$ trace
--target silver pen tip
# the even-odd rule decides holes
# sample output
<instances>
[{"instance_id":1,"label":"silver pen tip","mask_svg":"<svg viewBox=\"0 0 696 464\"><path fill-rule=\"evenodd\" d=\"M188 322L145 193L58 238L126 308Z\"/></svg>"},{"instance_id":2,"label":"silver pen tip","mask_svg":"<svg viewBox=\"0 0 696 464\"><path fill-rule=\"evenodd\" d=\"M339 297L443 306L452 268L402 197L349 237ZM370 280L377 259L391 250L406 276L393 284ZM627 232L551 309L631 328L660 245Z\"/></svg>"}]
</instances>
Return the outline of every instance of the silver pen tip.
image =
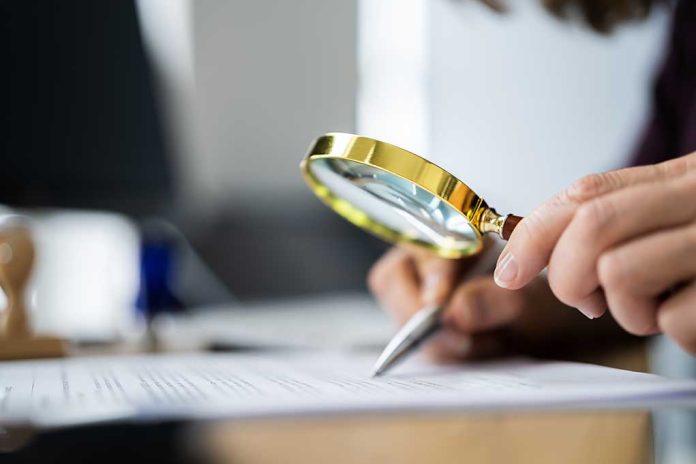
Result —
<instances>
[{"instance_id":1,"label":"silver pen tip","mask_svg":"<svg viewBox=\"0 0 696 464\"><path fill-rule=\"evenodd\" d=\"M423 308L415 313L394 336L389 342L378 358L373 370L373 377L376 377L385 372L412 350L422 341L435 331L439 326L439 318L442 311L442 307Z\"/></svg>"}]
</instances>

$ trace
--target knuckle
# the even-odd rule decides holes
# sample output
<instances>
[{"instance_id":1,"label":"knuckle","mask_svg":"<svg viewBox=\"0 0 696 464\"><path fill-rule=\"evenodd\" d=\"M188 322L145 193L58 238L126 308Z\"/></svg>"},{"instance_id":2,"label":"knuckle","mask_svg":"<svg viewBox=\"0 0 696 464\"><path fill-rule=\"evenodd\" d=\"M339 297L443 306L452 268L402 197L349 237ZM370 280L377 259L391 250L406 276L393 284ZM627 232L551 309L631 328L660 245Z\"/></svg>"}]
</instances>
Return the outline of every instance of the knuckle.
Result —
<instances>
[{"instance_id":1,"label":"knuckle","mask_svg":"<svg viewBox=\"0 0 696 464\"><path fill-rule=\"evenodd\" d=\"M388 255L390 252L381 258L372 266L367 275L367 284L370 291L376 294L380 294L383 293L387 285L393 270L398 266L403 265L404 259Z\"/></svg>"},{"instance_id":2,"label":"knuckle","mask_svg":"<svg viewBox=\"0 0 696 464\"><path fill-rule=\"evenodd\" d=\"M644 315L640 317L635 317L635 315L629 314L625 314L623 318L618 318L615 313L615 318L620 325L630 334L638 336L646 336L655 334L657 330L657 317L654 315Z\"/></svg>"},{"instance_id":3,"label":"knuckle","mask_svg":"<svg viewBox=\"0 0 696 464\"><path fill-rule=\"evenodd\" d=\"M692 258L696 258L696 250L696 222L687 228L686 235L684 242L685 248L685 256L691 256Z\"/></svg>"},{"instance_id":4,"label":"knuckle","mask_svg":"<svg viewBox=\"0 0 696 464\"><path fill-rule=\"evenodd\" d=\"M694 169L690 174L690 175L685 177L684 180L684 187L687 193L688 193L692 194L696 192L696 169Z\"/></svg>"},{"instance_id":5,"label":"knuckle","mask_svg":"<svg viewBox=\"0 0 696 464\"><path fill-rule=\"evenodd\" d=\"M674 262L682 262L691 271L696 271L696 221L690 225L680 230L678 237L678 242L672 246L674 246L672 253L674 256Z\"/></svg>"},{"instance_id":6,"label":"knuckle","mask_svg":"<svg viewBox=\"0 0 696 464\"><path fill-rule=\"evenodd\" d=\"M576 212L576 219L580 227L593 234L597 232L602 228L616 216L616 209L610 200L605 197L600 197L589 201L581 205Z\"/></svg>"},{"instance_id":7,"label":"knuckle","mask_svg":"<svg viewBox=\"0 0 696 464\"><path fill-rule=\"evenodd\" d=\"M655 325L650 323L646 323L638 324L634 322L628 324L622 324L625 331L632 335L639 336L647 336L655 334Z\"/></svg>"},{"instance_id":8,"label":"knuckle","mask_svg":"<svg viewBox=\"0 0 696 464\"><path fill-rule=\"evenodd\" d=\"M573 285L568 283L573 280L567 278L566 273L559 271L558 267L549 266L548 271L548 280L549 286L553 294L563 303L570 306L575 306L581 298Z\"/></svg>"},{"instance_id":9,"label":"knuckle","mask_svg":"<svg viewBox=\"0 0 696 464\"><path fill-rule=\"evenodd\" d=\"M575 219L579 222L582 227L590 227L594 228L606 222L606 218L610 213L610 209L607 201L600 198L595 199L584 203L580 206L575 214Z\"/></svg>"},{"instance_id":10,"label":"knuckle","mask_svg":"<svg viewBox=\"0 0 696 464\"><path fill-rule=\"evenodd\" d=\"M682 177L673 182L665 183L661 186L668 191L673 201L680 202L687 202L685 206L687 207L689 211L696 211L693 206L696 206L696 202L693 202L693 199L696 194L696 170L694 174Z\"/></svg>"},{"instance_id":11,"label":"knuckle","mask_svg":"<svg viewBox=\"0 0 696 464\"><path fill-rule=\"evenodd\" d=\"M694 323L693 312L696 302L696 280L666 300L657 308L657 321L659 329L666 335L692 354L696 355L696 330L694 330Z\"/></svg>"},{"instance_id":12,"label":"knuckle","mask_svg":"<svg viewBox=\"0 0 696 464\"><path fill-rule=\"evenodd\" d=\"M548 204L554 207L575 203L576 201L574 200L569 192L573 191L574 187L572 186L559 192L550 199ZM525 219L530 216L528 216L524 219Z\"/></svg>"},{"instance_id":13,"label":"knuckle","mask_svg":"<svg viewBox=\"0 0 696 464\"><path fill-rule=\"evenodd\" d=\"M689 254L692 255L696 254L696 221L694 221L688 230L688 240L690 244L689 250ZM696 256L693 257L696 258Z\"/></svg>"},{"instance_id":14,"label":"knuckle","mask_svg":"<svg viewBox=\"0 0 696 464\"><path fill-rule=\"evenodd\" d=\"M391 273L387 267L378 263L370 270L367 277L367 281L368 287L372 293L379 295L384 293L387 289Z\"/></svg>"},{"instance_id":15,"label":"knuckle","mask_svg":"<svg viewBox=\"0 0 696 464\"><path fill-rule=\"evenodd\" d=\"M566 195L572 200L581 202L594 196L601 187L603 183L602 174L591 174L576 180L566 192Z\"/></svg>"},{"instance_id":16,"label":"knuckle","mask_svg":"<svg viewBox=\"0 0 696 464\"><path fill-rule=\"evenodd\" d=\"M519 290L515 290L507 291L509 295L509 305L511 313L516 317L522 313L527 305L528 302L527 297L527 292L524 288Z\"/></svg>"},{"instance_id":17,"label":"knuckle","mask_svg":"<svg viewBox=\"0 0 696 464\"><path fill-rule=\"evenodd\" d=\"M474 330L481 327L485 327L490 321L490 315L481 294L477 293L470 298L469 304L464 313L465 318L468 322L468 328Z\"/></svg>"},{"instance_id":18,"label":"knuckle","mask_svg":"<svg viewBox=\"0 0 696 464\"><path fill-rule=\"evenodd\" d=\"M658 325L663 332L668 335L674 338L673 335L679 332L674 329L677 329L679 324L677 320L674 316L674 312L669 310L662 309L658 311L657 317Z\"/></svg>"},{"instance_id":19,"label":"knuckle","mask_svg":"<svg viewBox=\"0 0 696 464\"><path fill-rule=\"evenodd\" d=\"M571 186L565 193L566 197L571 201L581 203L598 195L606 190L608 181L608 173L601 173L599 174L592 174L582 177L574 182Z\"/></svg>"},{"instance_id":20,"label":"knuckle","mask_svg":"<svg viewBox=\"0 0 696 464\"><path fill-rule=\"evenodd\" d=\"M682 348L693 355L696 355L696 339L692 336L687 336L681 335L672 337Z\"/></svg>"},{"instance_id":21,"label":"knuckle","mask_svg":"<svg viewBox=\"0 0 696 464\"><path fill-rule=\"evenodd\" d=\"M696 158L693 154L684 156L655 165L654 167L658 174L664 177L681 177L693 171L696 166Z\"/></svg>"},{"instance_id":22,"label":"knuckle","mask_svg":"<svg viewBox=\"0 0 696 464\"><path fill-rule=\"evenodd\" d=\"M660 310L657 315L658 326L660 330L684 349L692 354L696 354L696 335L683 329L683 321L674 310Z\"/></svg>"},{"instance_id":23,"label":"knuckle","mask_svg":"<svg viewBox=\"0 0 696 464\"><path fill-rule=\"evenodd\" d=\"M532 213L527 216L520 222L515 230L520 229L524 234L528 235L533 234L534 229L541 227L543 227L545 223L544 218L544 211L539 209L535 209Z\"/></svg>"},{"instance_id":24,"label":"knuckle","mask_svg":"<svg viewBox=\"0 0 696 464\"><path fill-rule=\"evenodd\" d=\"M473 320L469 310L472 305L472 295L468 292L459 289L453 296L449 308L453 324L458 330L469 331L473 326L474 321Z\"/></svg>"},{"instance_id":25,"label":"knuckle","mask_svg":"<svg viewBox=\"0 0 696 464\"><path fill-rule=\"evenodd\" d=\"M652 335L658 332L658 317L656 307L646 301L632 300L634 301L624 301L621 305L614 301L612 302L610 297L610 305L609 309L615 321L627 332L633 335L640 336Z\"/></svg>"},{"instance_id":26,"label":"knuckle","mask_svg":"<svg viewBox=\"0 0 696 464\"><path fill-rule=\"evenodd\" d=\"M382 280L382 275L381 266L379 262L373 265L369 271L367 277L367 285L371 292L375 293L379 293L383 285Z\"/></svg>"},{"instance_id":27,"label":"knuckle","mask_svg":"<svg viewBox=\"0 0 696 464\"><path fill-rule=\"evenodd\" d=\"M451 276L455 272L458 265L458 261L453 259L447 259L434 256L427 258L423 265L423 272L435 274L443 276Z\"/></svg>"},{"instance_id":28,"label":"knuckle","mask_svg":"<svg viewBox=\"0 0 696 464\"><path fill-rule=\"evenodd\" d=\"M626 184L627 170L618 170L601 173L591 174L583 177L574 182L565 194L568 199L576 203L583 203L613 190L619 189Z\"/></svg>"},{"instance_id":29,"label":"knuckle","mask_svg":"<svg viewBox=\"0 0 696 464\"><path fill-rule=\"evenodd\" d=\"M618 254L609 252L602 255L599 257L597 265L597 273L598 279L602 287L606 289L612 289L623 288L625 287L629 277L627 274L626 268Z\"/></svg>"}]
</instances>

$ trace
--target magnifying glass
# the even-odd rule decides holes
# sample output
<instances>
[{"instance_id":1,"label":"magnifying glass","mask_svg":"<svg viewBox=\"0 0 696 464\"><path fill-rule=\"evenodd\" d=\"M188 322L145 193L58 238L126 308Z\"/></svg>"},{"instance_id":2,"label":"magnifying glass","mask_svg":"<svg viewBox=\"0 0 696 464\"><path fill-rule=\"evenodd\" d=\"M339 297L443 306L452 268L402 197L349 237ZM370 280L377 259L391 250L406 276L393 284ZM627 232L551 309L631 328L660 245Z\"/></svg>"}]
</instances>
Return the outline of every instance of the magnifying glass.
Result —
<instances>
[{"instance_id":1,"label":"magnifying glass","mask_svg":"<svg viewBox=\"0 0 696 464\"><path fill-rule=\"evenodd\" d=\"M390 242L411 245L427 249L444 258L460 258L476 254L482 250L484 234L494 233L507 240L522 217L512 215L500 215L461 181L440 167L410 152L390 144L366 137L343 133L330 133L317 138L300 166L305 180L314 193L337 213L356 225ZM379 376L439 329L441 314L445 308L441 306L422 308L411 317L391 340L377 360L373 374Z\"/></svg>"},{"instance_id":2,"label":"magnifying glass","mask_svg":"<svg viewBox=\"0 0 696 464\"><path fill-rule=\"evenodd\" d=\"M444 258L460 258L473 255L482 251L484 234L494 233L507 240L522 217L512 215L501 216L464 183L442 168L413 153L393 145L370 138L346 133L328 133L318 138L311 147L301 166L304 179L315 194L334 211L352 223L389 242L416 246L427 249Z\"/></svg>"}]
</instances>

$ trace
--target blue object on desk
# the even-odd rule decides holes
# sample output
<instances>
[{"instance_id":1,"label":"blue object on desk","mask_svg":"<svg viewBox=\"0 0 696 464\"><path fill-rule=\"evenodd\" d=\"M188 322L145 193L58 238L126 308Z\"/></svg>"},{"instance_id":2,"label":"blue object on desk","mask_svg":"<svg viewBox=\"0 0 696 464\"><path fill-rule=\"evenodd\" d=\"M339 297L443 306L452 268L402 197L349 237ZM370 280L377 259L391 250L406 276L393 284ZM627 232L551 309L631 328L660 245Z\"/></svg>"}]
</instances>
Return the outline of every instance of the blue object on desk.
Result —
<instances>
[{"instance_id":1,"label":"blue object on desk","mask_svg":"<svg viewBox=\"0 0 696 464\"><path fill-rule=\"evenodd\" d=\"M172 278L175 266L175 253L176 249L174 240L164 236L148 237L146 233L142 239L140 253L140 284L136 304L137 311L148 319L159 313L168 312L176 312L182 309L183 305L175 295L171 287Z\"/></svg>"}]
</instances>

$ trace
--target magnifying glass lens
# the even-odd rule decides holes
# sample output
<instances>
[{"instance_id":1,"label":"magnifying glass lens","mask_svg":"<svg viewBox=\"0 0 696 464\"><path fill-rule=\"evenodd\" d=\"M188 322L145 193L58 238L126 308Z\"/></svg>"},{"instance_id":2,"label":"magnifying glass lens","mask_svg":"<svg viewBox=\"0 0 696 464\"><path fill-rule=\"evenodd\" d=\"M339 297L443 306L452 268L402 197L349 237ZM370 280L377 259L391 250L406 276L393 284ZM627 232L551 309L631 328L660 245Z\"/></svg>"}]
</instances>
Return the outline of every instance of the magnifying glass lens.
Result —
<instances>
[{"instance_id":1,"label":"magnifying glass lens","mask_svg":"<svg viewBox=\"0 0 696 464\"><path fill-rule=\"evenodd\" d=\"M381 169L347 159L327 158L316 158L311 160L309 168L313 176L330 191L332 195L343 200L354 209L360 210L372 220L396 232L412 241L421 242L439 249L466 253L478 251L481 240L480 235L471 225L462 213L424 189L409 181Z\"/></svg>"}]
</instances>

